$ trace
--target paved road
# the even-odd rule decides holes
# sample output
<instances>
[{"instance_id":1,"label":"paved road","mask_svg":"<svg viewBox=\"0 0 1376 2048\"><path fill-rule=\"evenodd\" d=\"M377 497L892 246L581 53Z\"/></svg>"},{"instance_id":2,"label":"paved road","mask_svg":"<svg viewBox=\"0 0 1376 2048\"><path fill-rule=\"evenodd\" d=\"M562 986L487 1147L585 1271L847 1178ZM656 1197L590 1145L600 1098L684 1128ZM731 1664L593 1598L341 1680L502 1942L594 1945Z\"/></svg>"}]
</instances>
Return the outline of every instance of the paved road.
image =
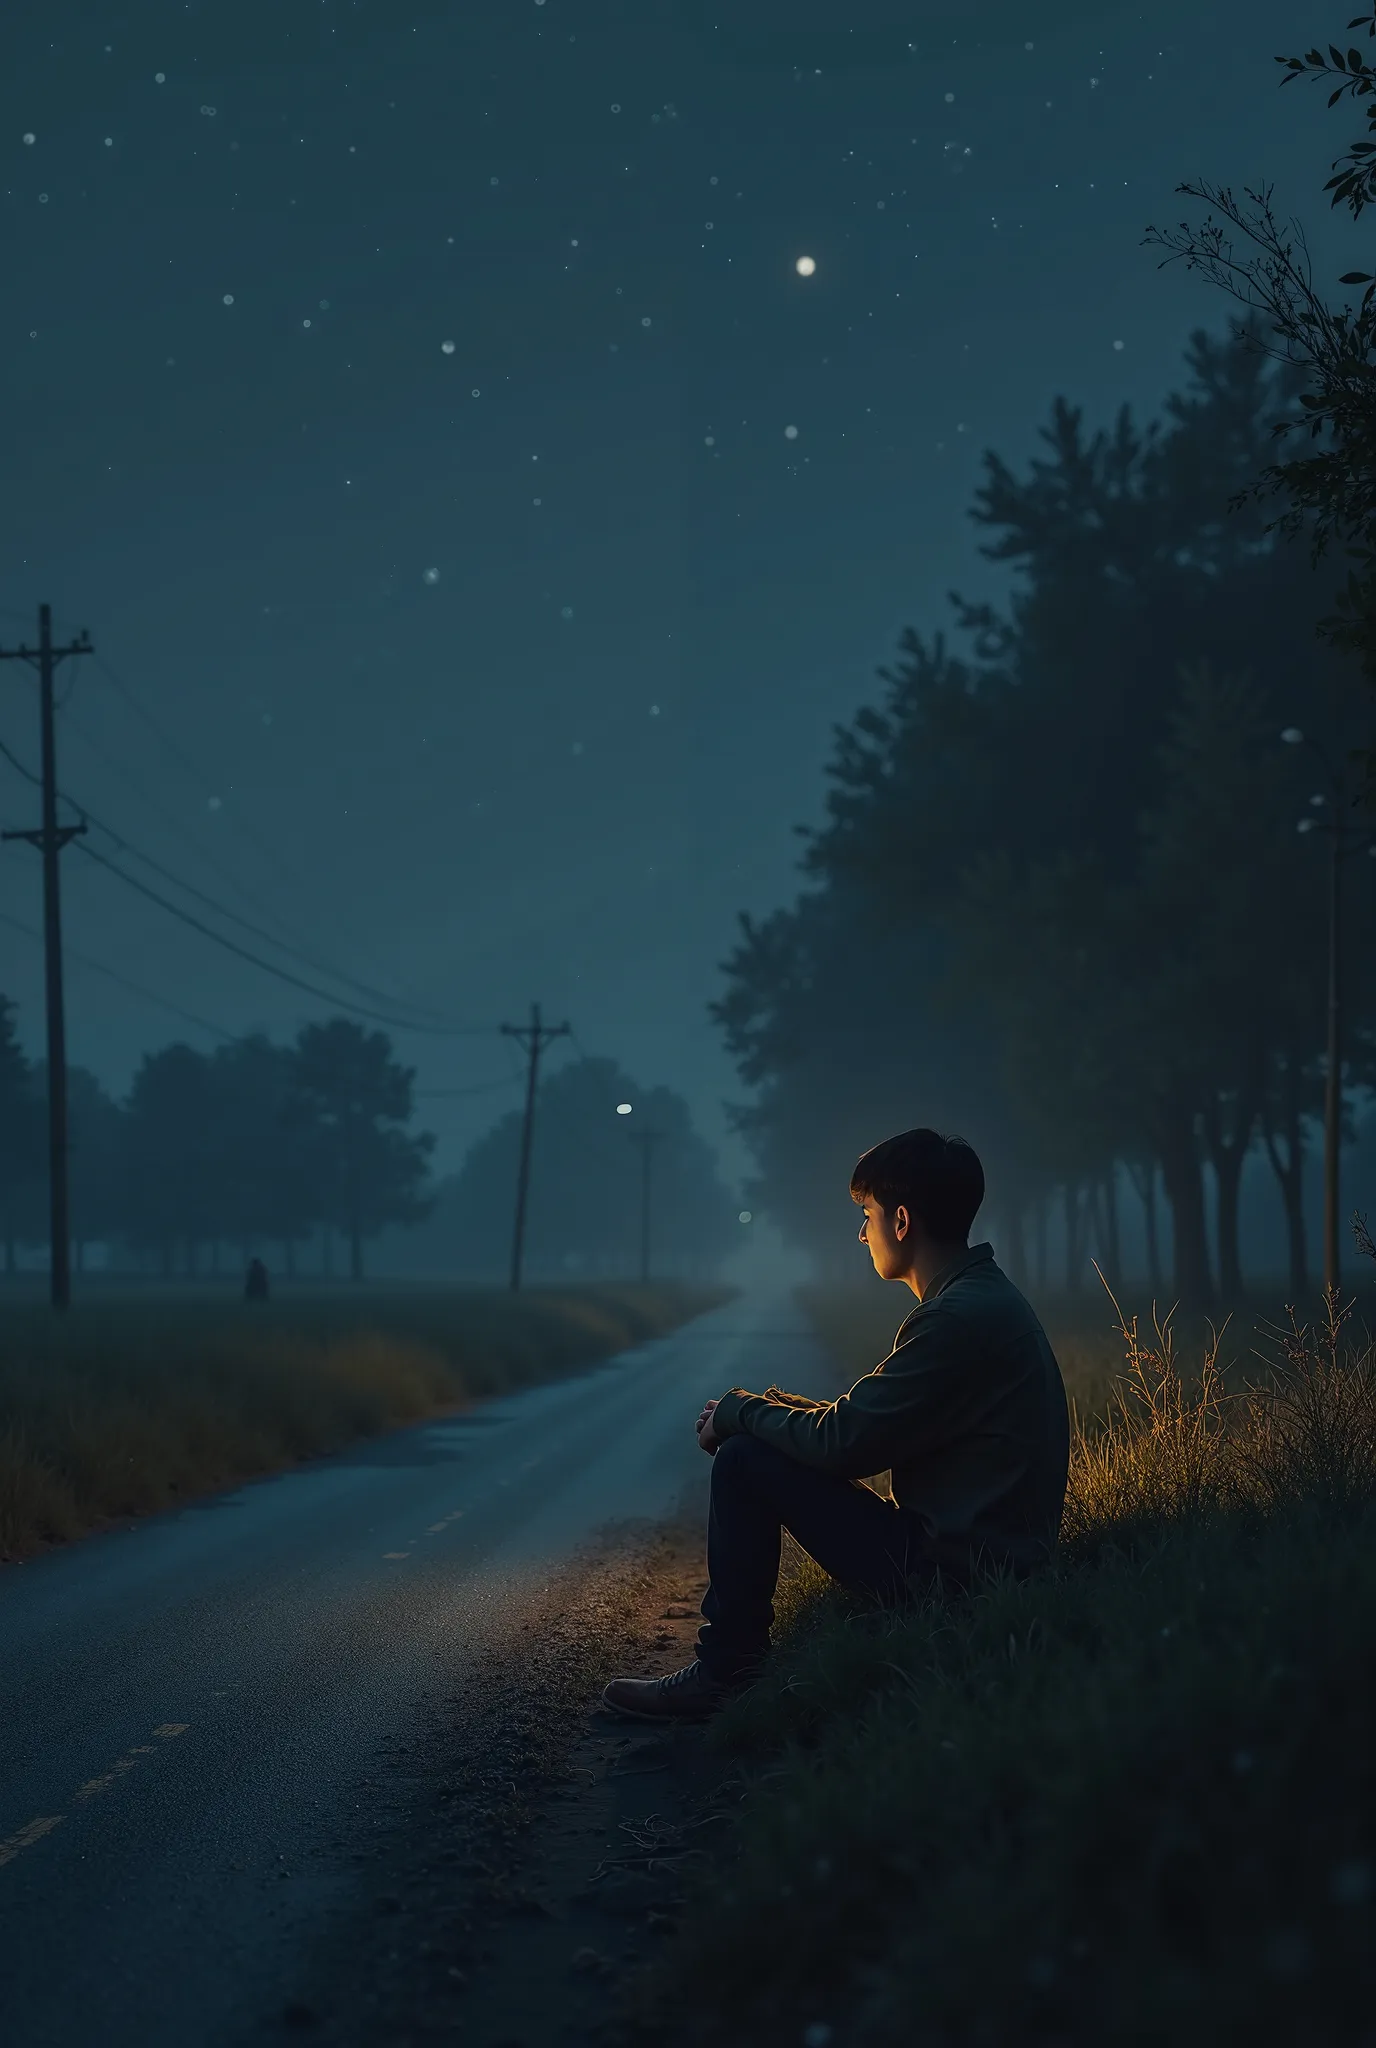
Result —
<instances>
[{"instance_id":1,"label":"paved road","mask_svg":"<svg viewBox=\"0 0 1376 2048\"><path fill-rule=\"evenodd\" d=\"M520 1617L521 1591L609 1519L663 1515L704 1468L690 1430L700 1402L734 1383L814 1386L826 1375L791 1303L743 1299L589 1372L361 1447L357 1451L0 1573L0 2039L7 2048L223 2048L260 2039L265 2016L279 2013L295 1956L356 1882L350 1849L389 1797L387 1750L424 1727L425 1714Z\"/></svg>"}]
</instances>

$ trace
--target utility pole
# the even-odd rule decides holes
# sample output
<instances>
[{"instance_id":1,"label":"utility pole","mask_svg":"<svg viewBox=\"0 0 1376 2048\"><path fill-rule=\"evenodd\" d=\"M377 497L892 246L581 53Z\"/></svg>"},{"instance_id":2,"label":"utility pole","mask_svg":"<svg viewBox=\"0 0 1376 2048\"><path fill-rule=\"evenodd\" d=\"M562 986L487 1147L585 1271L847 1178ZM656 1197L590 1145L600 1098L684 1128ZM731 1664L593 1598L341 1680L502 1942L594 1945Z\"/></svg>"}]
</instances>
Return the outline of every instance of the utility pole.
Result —
<instances>
[{"instance_id":1,"label":"utility pole","mask_svg":"<svg viewBox=\"0 0 1376 2048\"><path fill-rule=\"evenodd\" d=\"M664 1134L651 1130L628 1132L632 1142L639 1147L641 1155L641 1219L640 1242L640 1279L643 1284L648 1282L650 1277L651 1213L651 1180L653 1155Z\"/></svg>"},{"instance_id":2,"label":"utility pole","mask_svg":"<svg viewBox=\"0 0 1376 2048\"><path fill-rule=\"evenodd\" d=\"M42 853L46 1015L50 1220L50 1298L54 1308L65 1310L70 1302L70 1247L68 1169L67 1086L61 933L59 853L72 839L87 831L86 823L60 827L57 817L57 784L55 750L54 681L57 664L67 657L93 651L86 632L64 648L52 645L51 606L42 603L39 609L39 640L37 650L22 644L16 649L0 649L0 660L23 660L38 671L40 687L42 825L36 830L3 832L3 840L23 839Z\"/></svg>"},{"instance_id":3,"label":"utility pole","mask_svg":"<svg viewBox=\"0 0 1376 2048\"><path fill-rule=\"evenodd\" d=\"M570 1034L571 1026L567 1021L557 1026L546 1026L541 1021L540 1006L532 1002L530 1024L521 1026L502 1023L502 1034L513 1038L526 1050L528 1060L526 1093L519 1163L510 1280L511 1290L519 1291L521 1283L533 1126L539 1063L542 1053L552 1041Z\"/></svg>"}]
</instances>

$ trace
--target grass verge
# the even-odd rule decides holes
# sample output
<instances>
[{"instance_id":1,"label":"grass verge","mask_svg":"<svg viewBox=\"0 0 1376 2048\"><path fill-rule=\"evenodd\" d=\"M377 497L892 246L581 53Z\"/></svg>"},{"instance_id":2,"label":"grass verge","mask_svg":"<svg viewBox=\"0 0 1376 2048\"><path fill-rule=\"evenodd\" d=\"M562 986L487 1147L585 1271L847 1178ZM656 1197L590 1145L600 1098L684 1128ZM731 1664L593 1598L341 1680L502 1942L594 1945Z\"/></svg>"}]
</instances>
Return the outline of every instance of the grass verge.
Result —
<instances>
[{"instance_id":1,"label":"grass verge","mask_svg":"<svg viewBox=\"0 0 1376 2048\"><path fill-rule=\"evenodd\" d=\"M268 1304L209 1304L193 1295L113 1295L79 1304L60 1322L37 1303L10 1303L0 1319L0 1558L12 1560L115 1520L144 1514L341 1447L349 1442L579 1368L679 1324L722 1298L706 1289L667 1285L534 1290L515 1296L494 1290L378 1289L360 1301L340 1292L293 1296Z\"/></svg>"},{"instance_id":2,"label":"grass verge","mask_svg":"<svg viewBox=\"0 0 1376 2048\"><path fill-rule=\"evenodd\" d=\"M803 2048L976 2048L978 2044L1371 2043L1376 1970L1376 1348L1339 1321L1316 1332L1290 1325L1270 1335L1268 1368L1244 1376L1212 1350L1184 1371L1169 1330L1126 1328L1127 1372L1076 1437L1062 1555L1055 1570L1031 1584L991 1584L964 1604L893 1617L863 1611L796 1558L767 1678L716 1724L711 1739L744 1770L747 1793L732 1846L701 1887L650 2004L665 2034Z\"/></svg>"}]
</instances>

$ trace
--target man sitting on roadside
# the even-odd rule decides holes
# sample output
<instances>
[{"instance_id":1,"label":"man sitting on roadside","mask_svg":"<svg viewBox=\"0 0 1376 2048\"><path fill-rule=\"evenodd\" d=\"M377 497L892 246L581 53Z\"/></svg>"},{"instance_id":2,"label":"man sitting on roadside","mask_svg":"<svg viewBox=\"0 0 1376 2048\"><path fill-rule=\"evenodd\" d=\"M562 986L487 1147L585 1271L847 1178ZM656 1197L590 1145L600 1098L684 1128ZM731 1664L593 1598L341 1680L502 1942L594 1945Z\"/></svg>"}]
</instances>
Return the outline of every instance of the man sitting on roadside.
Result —
<instances>
[{"instance_id":1,"label":"man sitting on roadside","mask_svg":"<svg viewBox=\"0 0 1376 2048\"><path fill-rule=\"evenodd\" d=\"M603 1693L605 1705L623 1714L658 1720L701 1718L753 1679L768 1644L784 1528L836 1581L893 1605L944 1589L966 1589L982 1571L1025 1575L1050 1558L1057 1540L1067 1478L1069 1435L1066 1401L1058 1364L1034 1310L994 1262L990 1244L968 1245L969 1229L984 1197L983 1168L968 1142L923 1128L892 1137L861 1156L849 1189L865 1212L860 1234L880 1278L906 1283L918 1304L901 1325L890 1356L835 1402L821 1403L771 1387L763 1396L737 1388L705 1406L697 1423L698 1445L714 1457L707 1544L709 1581L695 1662L662 1679L616 1678ZM892 1500L859 1483L883 1470L891 1472Z\"/></svg>"}]
</instances>

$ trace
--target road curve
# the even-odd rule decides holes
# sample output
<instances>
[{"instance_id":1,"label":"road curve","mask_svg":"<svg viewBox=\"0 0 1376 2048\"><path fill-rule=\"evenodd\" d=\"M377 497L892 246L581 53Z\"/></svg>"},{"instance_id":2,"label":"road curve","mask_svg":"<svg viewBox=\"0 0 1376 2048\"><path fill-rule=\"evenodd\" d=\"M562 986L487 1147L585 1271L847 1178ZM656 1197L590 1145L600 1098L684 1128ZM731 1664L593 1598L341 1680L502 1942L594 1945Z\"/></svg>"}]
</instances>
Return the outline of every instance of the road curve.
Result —
<instances>
[{"instance_id":1,"label":"road curve","mask_svg":"<svg viewBox=\"0 0 1376 2048\"><path fill-rule=\"evenodd\" d=\"M505 1639L520 1620L522 1591L608 1520L662 1516L701 1470L690 1424L703 1400L733 1384L818 1386L826 1372L791 1301L743 1298L590 1371L363 1445L346 1454L0 1572L0 2042L15 2048L239 2048L280 2011L296 1960L323 1917L346 1905L358 1880L351 1850L391 1797L386 1752L423 1731L427 1710L470 1677L477 1651Z\"/></svg>"}]
</instances>

